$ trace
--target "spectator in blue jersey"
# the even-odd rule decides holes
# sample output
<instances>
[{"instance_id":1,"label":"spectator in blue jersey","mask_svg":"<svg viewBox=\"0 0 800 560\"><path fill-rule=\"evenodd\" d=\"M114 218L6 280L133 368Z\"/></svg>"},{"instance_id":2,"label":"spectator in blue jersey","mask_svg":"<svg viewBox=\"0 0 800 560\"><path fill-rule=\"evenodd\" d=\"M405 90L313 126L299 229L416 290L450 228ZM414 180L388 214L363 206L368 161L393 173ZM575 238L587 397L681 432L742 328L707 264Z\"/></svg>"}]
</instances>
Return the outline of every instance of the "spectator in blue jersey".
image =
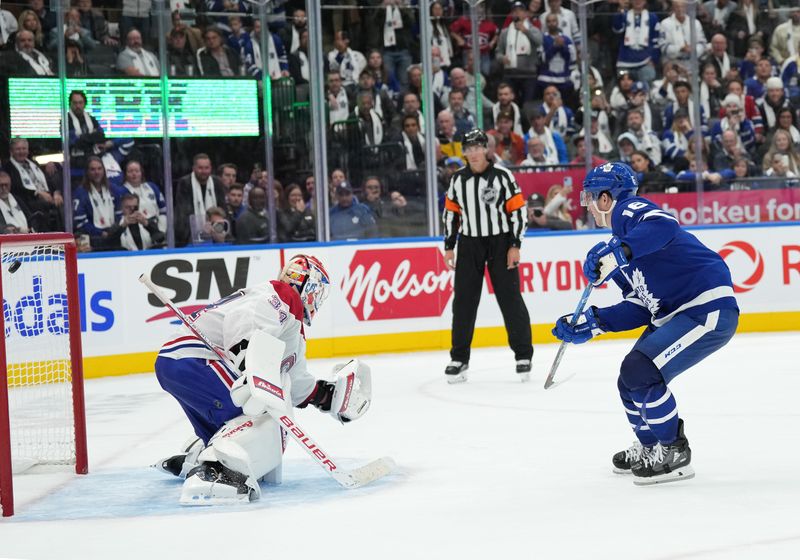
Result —
<instances>
[{"instance_id":1,"label":"spectator in blue jersey","mask_svg":"<svg viewBox=\"0 0 800 560\"><path fill-rule=\"evenodd\" d=\"M573 72L577 72L577 56L575 46L572 39L564 34L559 27L559 19L555 13L548 13L546 17L546 30L544 34L542 48L542 61L537 78L537 87L539 92L543 92L547 87L552 85L557 88L565 99L570 100L574 97L574 87L572 79Z\"/></svg>"},{"instance_id":2,"label":"spectator in blue jersey","mask_svg":"<svg viewBox=\"0 0 800 560\"><path fill-rule=\"evenodd\" d=\"M684 433L684 423L668 385L674 378L725 345L732 337L737 327L739 313L729 270L722 258L680 227L677 219L652 202L637 195L638 183L631 168L622 163L610 163L593 169L584 180L581 200L601 227L611 227L611 238L596 245L588 252L584 267L586 278L597 287L611 280L621 289L624 301L608 307L589 306L574 323L569 314L559 319L552 331L559 340L580 344L607 332L619 332L645 327L644 331L622 362L617 385L627 419L637 439L633 446L614 455L612 459L614 473L632 473L634 484L645 485L690 479L694 476L689 443Z\"/></svg>"},{"instance_id":3,"label":"spectator in blue jersey","mask_svg":"<svg viewBox=\"0 0 800 560\"><path fill-rule=\"evenodd\" d=\"M670 164L674 164L678 159L684 157L694 132L688 113L683 109L679 109L674 113L671 125L669 129L664 130L661 141L663 161Z\"/></svg>"},{"instance_id":4,"label":"spectator in blue jersey","mask_svg":"<svg viewBox=\"0 0 800 560\"><path fill-rule=\"evenodd\" d=\"M336 203L330 210L330 226L331 238L336 240L359 239L375 237L377 230L376 218L369 207L359 202L355 197L349 183L345 181L337 186L335 191Z\"/></svg>"},{"instance_id":5,"label":"spectator in blue jersey","mask_svg":"<svg viewBox=\"0 0 800 560\"><path fill-rule=\"evenodd\" d=\"M731 169L722 169L718 171L709 171L704 157L699 172L697 169L697 163L692 155L689 159L689 168L678 172L675 177L675 182L681 186L681 190L688 191L694 191L696 187L697 176L699 173L704 191L709 191L728 190L728 181L732 180L736 177L736 173Z\"/></svg>"},{"instance_id":6,"label":"spectator in blue jersey","mask_svg":"<svg viewBox=\"0 0 800 560\"><path fill-rule=\"evenodd\" d=\"M244 0L205 0L206 7L205 11L217 14L225 12L236 14L247 14L251 12L251 3ZM215 16L210 19L225 33L230 32L229 22L229 18L222 16Z\"/></svg>"},{"instance_id":7,"label":"spectator in blue jersey","mask_svg":"<svg viewBox=\"0 0 800 560\"><path fill-rule=\"evenodd\" d=\"M755 65L755 72L754 76L745 80L745 90L746 94L753 97L757 101L766 94L766 84L768 79L774 75L774 68L770 59L766 57L762 57Z\"/></svg>"},{"instance_id":8,"label":"spectator in blue jersey","mask_svg":"<svg viewBox=\"0 0 800 560\"><path fill-rule=\"evenodd\" d=\"M73 193L74 215L74 228L77 233L89 235L92 251L105 250L115 250L120 248L120 237L122 233L120 222L122 215L120 204L120 200L125 191L114 187L109 184L102 161L97 156L89 156L82 183Z\"/></svg>"},{"instance_id":9,"label":"spectator in blue jersey","mask_svg":"<svg viewBox=\"0 0 800 560\"><path fill-rule=\"evenodd\" d=\"M85 93L79 90L73 90L69 96L69 110L67 115L68 121L71 174L73 179L82 177L87 161L87 157L93 155L100 155L113 147L113 142L106 139L104 131L95 117L86 111L87 99Z\"/></svg>"},{"instance_id":10,"label":"spectator in blue jersey","mask_svg":"<svg viewBox=\"0 0 800 560\"><path fill-rule=\"evenodd\" d=\"M613 17L612 24L612 29L615 33L623 35L617 59L617 69L628 71L634 79L649 83L656 79L656 69L660 63L659 37L660 29L658 16L648 11L646 5L646 0L632 0L630 9L624 9L624 4L620 4L620 12Z\"/></svg>"},{"instance_id":11,"label":"spectator in blue jersey","mask_svg":"<svg viewBox=\"0 0 800 560\"><path fill-rule=\"evenodd\" d=\"M261 24L259 20L254 20L253 29L250 34L250 48L243 50L242 59L246 66L249 75L260 79L262 71L266 68L270 77L274 80L289 76L288 56L280 37L275 33L267 31L267 45L269 56L265 64L260 45Z\"/></svg>"},{"instance_id":12,"label":"spectator in blue jersey","mask_svg":"<svg viewBox=\"0 0 800 560\"><path fill-rule=\"evenodd\" d=\"M715 124L710 133L712 144L720 145L721 141L722 133L727 130L733 130L737 135L742 146L749 154L753 154L756 146L756 139L755 130L752 122L745 117L743 104L740 98L735 95L729 94L723 101L723 107L725 112L725 116Z\"/></svg>"}]
</instances>

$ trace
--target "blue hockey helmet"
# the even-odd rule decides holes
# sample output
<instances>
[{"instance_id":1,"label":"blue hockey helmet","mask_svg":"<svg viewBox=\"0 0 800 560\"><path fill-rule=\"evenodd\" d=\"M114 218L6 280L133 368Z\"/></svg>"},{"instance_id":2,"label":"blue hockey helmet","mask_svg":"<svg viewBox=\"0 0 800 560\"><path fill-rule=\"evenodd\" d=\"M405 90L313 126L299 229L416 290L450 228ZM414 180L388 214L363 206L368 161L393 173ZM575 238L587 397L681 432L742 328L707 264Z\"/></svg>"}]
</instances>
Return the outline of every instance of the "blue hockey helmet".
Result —
<instances>
[{"instance_id":1,"label":"blue hockey helmet","mask_svg":"<svg viewBox=\"0 0 800 560\"><path fill-rule=\"evenodd\" d=\"M593 200L597 200L603 192L608 192L615 202L635 195L638 189L638 180L634 171L628 164L621 162L609 162L591 169L584 180L581 195L581 206L588 207Z\"/></svg>"}]
</instances>

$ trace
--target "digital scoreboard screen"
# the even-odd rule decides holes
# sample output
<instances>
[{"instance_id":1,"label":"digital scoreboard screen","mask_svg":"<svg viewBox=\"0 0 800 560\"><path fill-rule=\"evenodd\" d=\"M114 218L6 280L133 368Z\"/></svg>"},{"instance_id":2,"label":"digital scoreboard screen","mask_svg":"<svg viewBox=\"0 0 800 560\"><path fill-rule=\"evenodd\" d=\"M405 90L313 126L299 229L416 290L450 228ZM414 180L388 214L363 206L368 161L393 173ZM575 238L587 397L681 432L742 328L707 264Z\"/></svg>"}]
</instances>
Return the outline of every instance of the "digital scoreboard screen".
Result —
<instances>
[{"instance_id":1,"label":"digital scoreboard screen","mask_svg":"<svg viewBox=\"0 0 800 560\"><path fill-rule=\"evenodd\" d=\"M259 132L259 121L257 84L256 80L206 79L170 79L168 83L169 91L169 133L171 137L206 137L257 136ZM87 109L98 121L109 138L162 138L161 83L159 79L119 78L97 79L67 79L66 91L81 90L87 94ZM10 111L11 135L27 138L60 138L60 86L57 78L10 78L8 82Z\"/></svg>"}]
</instances>

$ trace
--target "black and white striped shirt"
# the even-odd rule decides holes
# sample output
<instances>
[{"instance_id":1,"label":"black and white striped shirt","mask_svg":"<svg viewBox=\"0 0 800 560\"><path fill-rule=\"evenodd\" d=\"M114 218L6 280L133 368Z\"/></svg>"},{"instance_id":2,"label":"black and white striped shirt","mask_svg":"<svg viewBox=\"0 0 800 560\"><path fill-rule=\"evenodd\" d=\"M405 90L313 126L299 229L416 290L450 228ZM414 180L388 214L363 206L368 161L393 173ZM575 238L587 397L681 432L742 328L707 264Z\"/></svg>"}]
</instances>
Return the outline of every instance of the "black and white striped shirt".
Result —
<instances>
[{"instance_id":1,"label":"black and white striped shirt","mask_svg":"<svg viewBox=\"0 0 800 560\"><path fill-rule=\"evenodd\" d=\"M470 237L485 237L508 233L513 236L512 246L520 247L526 224L525 205L524 197L511 172L503 167L492 163L481 173L475 175L467 165L453 174L446 195L443 217L445 229L445 249L450 250L455 247L458 234Z\"/></svg>"}]
</instances>

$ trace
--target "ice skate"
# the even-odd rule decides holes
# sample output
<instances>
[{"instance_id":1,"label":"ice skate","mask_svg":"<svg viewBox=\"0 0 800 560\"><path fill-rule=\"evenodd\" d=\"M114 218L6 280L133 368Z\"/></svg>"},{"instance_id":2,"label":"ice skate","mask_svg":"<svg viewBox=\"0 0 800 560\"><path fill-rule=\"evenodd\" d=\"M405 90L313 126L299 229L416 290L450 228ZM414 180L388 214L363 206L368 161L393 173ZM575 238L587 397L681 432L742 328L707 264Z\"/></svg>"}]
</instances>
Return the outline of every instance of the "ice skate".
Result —
<instances>
[{"instance_id":1,"label":"ice skate","mask_svg":"<svg viewBox=\"0 0 800 560\"><path fill-rule=\"evenodd\" d=\"M162 472L178 477L185 478L190 470L197 466L197 457L204 448L204 443L197 437L188 439L184 446L184 452L162 459L151 466Z\"/></svg>"},{"instance_id":2,"label":"ice skate","mask_svg":"<svg viewBox=\"0 0 800 560\"><path fill-rule=\"evenodd\" d=\"M455 384L465 382L467 381L467 376L465 372L468 370L468 363L457 361L451 361L445 369L445 375L449 384Z\"/></svg>"},{"instance_id":3,"label":"ice skate","mask_svg":"<svg viewBox=\"0 0 800 560\"><path fill-rule=\"evenodd\" d=\"M612 458L613 468L613 472L619 474L630 474L632 466L636 462L641 460L644 454L649 453L651 448L642 446L640 442L637 441L627 449L614 454Z\"/></svg>"},{"instance_id":4,"label":"ice skate","mask_svg":"<svg viewBox=\"0 0 800 560\"><path fill-rule=\"evenodd\" d=\"M230 469L218 462L203 462L189 472L183 486L180 501L181 505L197 506L214 505L227 505L247 502L256 499L257 493L253 486L248 481L246 476Z\"/></svg>"},{"instance_id":5,"label":"ice skate","mask_svg":"<svg viewBox=\"0 0 800 560\"><path fill-rule=\"evenodd\" d=\"M683 421L679 419L678 432L678 438L672 443L666 446L659 443L644 454L642 460L633 464L631 469L634 476L634 484L642 486L689 479L693 478L695 474L690 464L691 460L691 450L683 432Z\"/></svg>"},{"instance_id":6,"label":"ice skate","mask_svg":"<svg viewBox=\"0 0 800 560\"><path fill-rule=\"evenodd\" d=\"M522 359L516 361L516 372L519 374L520 378L523 383L530 381L530 374L532 367L532 360L528 359Z\"/></svg>"}]
</instances>

